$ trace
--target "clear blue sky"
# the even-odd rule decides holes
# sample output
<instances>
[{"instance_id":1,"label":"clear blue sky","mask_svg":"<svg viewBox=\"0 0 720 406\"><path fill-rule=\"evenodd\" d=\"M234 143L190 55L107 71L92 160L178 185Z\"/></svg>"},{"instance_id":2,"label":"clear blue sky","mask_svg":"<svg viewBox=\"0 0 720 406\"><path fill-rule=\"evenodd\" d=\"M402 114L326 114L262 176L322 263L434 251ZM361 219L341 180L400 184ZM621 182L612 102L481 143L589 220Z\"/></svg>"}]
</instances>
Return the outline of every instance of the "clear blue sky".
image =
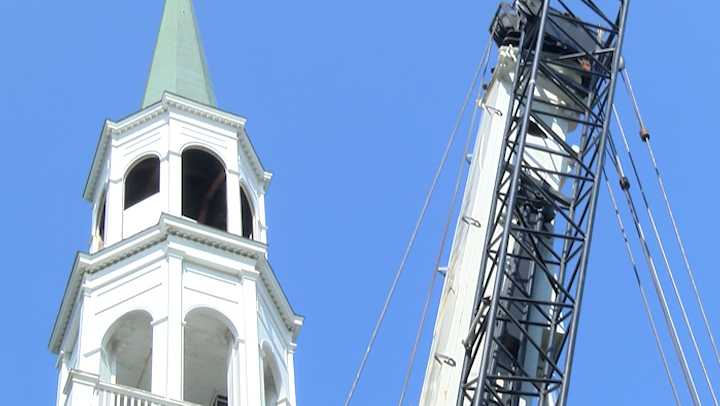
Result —
<instances>
[{"instance_id":1,"label":"clear blue sky","mask_svg":"<svg viewBox=\"0 0 720 406\"><path fill-rule=\"evenodd\" d=\"M196 1L199 22L220 108L248 117L249 134L266 166L276 174L267 199L271 261L295 308L307 317L296 360L299 405L337 405L342 402L399 259L476 61L486 41L486 32L496 1L378 1L348 2L308 0L304 1ZM120 118L139 110L161 11L161 0L90 1L4 0L0 3L0 36L3 50L0 68L0 130L3 144L0 170L2 229L1 235L3 333L0 337L2 404L48 405L54 403L56 384L55 362L46 345L75 251L88 248L90 208L80 195L104 118ZM653 133L653 139L716 329L720 332L720 296L716 294L719 278L715 261L717 239L711 231L719 227L717 181L716 93L720 53L715 24L709 19L719 11L715 2L634 2L625 51ZM570 402L575 405L664 405L672 402L605 195L601 200ZM422 234L356 397L355 405L395 404L448 199L449 177ZM419 357L410 404L415 403L427 355L427 344ZM713 377L720 380L720 370L711 361Z\"/></svg>"}]
</instances>

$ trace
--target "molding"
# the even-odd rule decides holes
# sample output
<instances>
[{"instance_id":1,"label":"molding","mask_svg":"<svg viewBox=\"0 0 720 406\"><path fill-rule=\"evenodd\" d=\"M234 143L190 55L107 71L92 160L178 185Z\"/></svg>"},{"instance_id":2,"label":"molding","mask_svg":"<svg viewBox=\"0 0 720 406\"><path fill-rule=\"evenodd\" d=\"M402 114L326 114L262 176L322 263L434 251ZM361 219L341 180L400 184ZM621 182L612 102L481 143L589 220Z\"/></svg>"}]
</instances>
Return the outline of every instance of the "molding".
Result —
<instances>
[{"instance_id":1,"label":"molding","mask_svg":"<svg viewBox=\"0 0 720 406\"><path fill-rule=\"evenodd\" d=\"M257 270L266 286L275 305L288 329L292 331L295 338L299 332L303 318L295 313L266 259L267 248L265 244L199 224L191 220L163 213L160 218L158 224L129 238L107 247L93 254L78 253L75 259L52 331L49 343L50 350L54 353L58 353L75 305L79 297L87 292L83 285L84 275L99 272L138 253L145 251L158 244L166 244L175 236L174 242L186 240L224 251L231 256L246 257L258 262Z\"/></svg>"},{"instance_id":2,"label":"molding","mask_svg":"<svg viewBox=\"0 0 720 406\"><path fill-rule=\"evenodd\" d=\"M260 278L267 289L272 303L279 309L283 309L285 303L289 304L289 300L281 286L277 277L266 257L262 257L260 261ZM304 316L298 315L290 308L285 312L281 311L280 314L292 334L292 341L295 342L304 323ZM288 313L292 313L292 318L288 319Z\"/></svg>"},{"instance_id":3,"label":"molding","mask_svg":"<svg viewBox=\"0 0 720 406\"><path fill-rule=\"evenodd\" d=\"M248 161L259 183L266 189L271 178L271 174L265 170L245 130L246 118L224 111L214 107L202 104L166 91L160 101L116 122L108 119L104 122L83 193L83 198L92 202L102 170L103 164L106 160L112 139L121 136L136 127L173 111L188 114L226 126L235 130L240 149Z\"/></svg>"}]
</instances>

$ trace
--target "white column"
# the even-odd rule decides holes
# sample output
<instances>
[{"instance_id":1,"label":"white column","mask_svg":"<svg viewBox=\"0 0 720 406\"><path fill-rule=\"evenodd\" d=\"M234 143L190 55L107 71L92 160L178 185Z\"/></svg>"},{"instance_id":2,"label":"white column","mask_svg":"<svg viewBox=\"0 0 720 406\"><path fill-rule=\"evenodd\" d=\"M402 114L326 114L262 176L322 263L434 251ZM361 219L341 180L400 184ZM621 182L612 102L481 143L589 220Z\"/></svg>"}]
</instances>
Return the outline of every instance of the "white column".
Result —
<instances>
[{"instance_id":1,"label":"white column","mask_svg":"<svg viewBox=\"0 0 720 406\"><path fill-rule=\"evenodd\" d=\"M260 350L258 338L258 308L256 279L247 277L243 277L243 295L244 319L245 357L244 362L246 374L246 380L245 391L249 402L245 405L262 405L262 393L261 380L262 372L260 358Z\"/></svg>"},{"instance_id":2,"label":"white column","mask_svg":"<svg viewBox=\"0 0 720 406\"><path fill-rule=\"evenodd\" d=\"M229 350L228 365L228 402L229 406L242 406L246 405L242 402L241 393L242 389L241 384L240 361L240 349L241 341L231 336L228 341Z\"/></svg>"},{"instance_id":3,"label":"white column","mask_svg":"<svg viewBox=\"0 0 720 406\"><path fill-rule=\"evenodd\" d=\"M57 406L61 406L64 405L65 399L64 387L67 381L68 375L68 365L67 354L63 351L61 351L58 362L59 363L58 368L59 374L58 378L57 397Z\"/></svg>"},{"instance_id":4,"label":"white column","mask_svg":"<svg viewBox=\"0 0 720 406\"><path fill-rule=\"evenodd\" d=\"M152 357L151 388L151 392L163 396L168 396L168 353L165 349L168 342L168 318L165 317L157 321L153 321L152 328Z\"/></svg>"},{"instance_id":5,"label":"white column","mask_svg":"<svg viewBox=\"0 0 720 406\"><path fill-rule=\"evenodd\" d=\"M177 216L182 216L182 162L181 155L177 151L169 150L167 156L167 174L165 179L167 180L167 207L168 213Z\"/></svg>"},{"instance_id":6,"label":"white column","mask_svg":"<svg viewBox=\"0 0 720 406\"><path fill-rule=\"evenodd\" d=\"M94 314L95 307L93 297L85 291L82 295L81 315L80 324L78 335L79 344L76 351L78 351L77 356L78 360L76 368L84 372L98 374L100 370L102 340L104 333L96 328Z\"/></svg>"},{"instance_id":7,"label":"white column","mask_svg":"<svg viewBox=\"0 0 720 406\"><path fill-rule=\"evenodd\" d=\"M267 244L267 228L265 206L265 194L261 193L258 197L257 207L255 208L256 212L255 215L257 218L256 225L257 223L257 229L255 232L257 236L256 238L261 242Z\"/></svg>"},{"instance_id":8,"label":"white column","mask_svg":"<svg viewBox=\"0 0 720 406\"><path fill-rule=\"evenodd\" d=\"M237 372L238 372L236 381L239 389L238 401L240 406L250 406L249 399L249 391L245 389L247 385L247 367L246 363L247 357L247 347L245 341L241 339L242 340L238 340L236 361L237 363Z\"/></svg>"},{"instance_id":9,"label":"white column","mask_svg":"<svg viewBox=\"0 0 720 406\"><path fill-rule=\"evenodd\" d=\"M228 232L238 235L242 235L242 227L240 197L240 179L239 175L236 171L228 170L227 173L227 210Z\"/></svg>"},{"instance_id":10,"label":"white column","mask_svg":"<svg viewBox=\"0 0 720 406\"><path fill-rule=\"evenodd\" d=\"M296 349L295 344L292 344L290 349L287 354L287 366L288 370L287 385L287 397L291 405L296 405L295 377L294 356Z\"/></svg>"},{"instance_id":11,"label":"white column","mask_svg":"<svg viewBox=\"0 0 720 406\"><path fill-rule=\"evenodd\" d=\"M159 207L161 213L170 213L170 194L169 192L171 179L170 172L170 153L166 152L160 159L159 176L159 192L161 201Z\"/></svg>"},{"instance_id":12,"label":"white column","mask_svg":"<svg viewBox=\"0 0 720 406\"><path fill-rule=\"evenodd\" d=\"M118 177L112 177L109 182L107 195L106 216L107 221L106 222L105 233L106 237L104 246L108 246L122 240L123 216L123 181L122 176Z\"/></svg>"},{"instance_id":13,"label":"white column","mask_svg":"<svg viewBox=\"0 0 720 406\"><path fill-rule=\"evenodd\" d=\"M168 301L167 304L168 315L166 325L167 339L166 343L167 355L167 386L166 393L169 398L179 400L183 400L183 355L184 327L182 302L183 284L183 257L173 253L168 253L167 286Z\"/></svg>"}]
</instances>

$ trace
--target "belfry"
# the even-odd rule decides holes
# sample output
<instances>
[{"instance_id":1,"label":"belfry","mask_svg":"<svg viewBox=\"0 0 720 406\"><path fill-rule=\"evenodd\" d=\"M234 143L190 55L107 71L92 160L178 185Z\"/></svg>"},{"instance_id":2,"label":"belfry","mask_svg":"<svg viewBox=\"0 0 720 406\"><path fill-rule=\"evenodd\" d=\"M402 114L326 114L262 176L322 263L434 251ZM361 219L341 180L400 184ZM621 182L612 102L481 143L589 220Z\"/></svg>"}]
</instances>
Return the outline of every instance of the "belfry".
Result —
<instances>
[{"instance_id":1,"label":"belfry","mask_svg":"<svg viewBox=\"0 0 720 406\"><path fill-rule=\"evenodd\" d=\"M84 191L84 198L92 204L91 242L87 253L79 253L74 262L49 342L50 350L57 355L58 379L57 406L295 406L294 353L303 318L294 312L268 261L265 197L272 175L264 169L245 130L245 118L217 109L191 0L166 0L160 29L141 110L119 121L107 121L102 129Z\"/></svg>"}]
</instances>

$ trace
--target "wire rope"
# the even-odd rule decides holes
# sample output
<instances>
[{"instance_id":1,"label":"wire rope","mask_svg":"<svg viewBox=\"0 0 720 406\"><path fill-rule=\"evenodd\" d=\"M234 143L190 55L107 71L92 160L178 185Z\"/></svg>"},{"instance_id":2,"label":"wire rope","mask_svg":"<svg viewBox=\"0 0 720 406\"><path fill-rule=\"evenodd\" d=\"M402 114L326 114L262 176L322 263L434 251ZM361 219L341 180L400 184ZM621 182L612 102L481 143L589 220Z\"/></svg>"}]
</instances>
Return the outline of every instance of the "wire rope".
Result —
<instances>
[{"instance_id":1,"label":"wire rope","mask_svg":"<svg viewBox=\"0 0 720 406\"><path fill-rule=\"evenodd\" d=\"M633 172L654 234L669 278L673 289L674 296L678 303L684 323L687 329L695 352L698 358L705 380L707 384L715 406L719 406L712 381L707 370L702 353L700 349L680 291L669 261L665 247L656 224L654 215L644 188L620 118L616 108L613 105L613 111Z\"/></svg>"},{"instance_id":2,"label":"wire rope","mask_svg":"<svg viewBox=\"0 0 720 406\"><path fill-rule=\"evenodd\" d=\"M641 138L644 142L654 168L657 181L664 199L665 206L671 222L676 240L679 246L682 258L690 280L697 303L698 303L706 331L711 343L716 361L720 364L720 354L705 308L695 277L686 252L685 245L679 231L679 228L672 209L668 195L650 140L649 133L640 112L640 108L630 80L629 73L626 66L623 72L623 77L626 89L631 99L636 118L640 127Z\"/></svg>"},{"instance_id":3,"label":"wire rope","mask_svg":"<svg viewBox=\"0 0 720 406\"><path fill-rule=\"evenodd\" d=\"M398 406L402 406L407 393L408 388L414 365L417 352L423 333L434 291L440 266L444 253L450 229L454 216L455 208L461 185L463 170L463 163L468 155L476 120L476 115L479 107L475 104L466 137L463 151L456 176L450 204L441 236L440 243L435 261L431 278L426 294L414 342L411 351L398 402ZM490 41L486 47L482 65L483 72L481 77L484 77L487 71L488 63L491 49L492 49ZM475 100L479 100L479 96Z\"/></svg>"},{"instance_id":4,"label":"wire rope","mask_svg":"<svg viewBox=\"0 0 720 406\"><path fill-rule=\"evenodd\" d=\"M456 137L466 110L475 88L482 69L482 60L478 64L469 88L459 111L453 128L449 136L440 161L436 170L430 186L427 192L421 209L397 270L385 299L382 309L375 324L365 351L363 355L350 388L345 399L344 405L348 406L351 402L367 362L369 355L372 350L378 334L384 320L402 274L404 272L407 260L414 246L418 233L423 223L432 197L436 189L440 176L443 171Z\"/></svg>"},{"instance_id":5,"label":"wire rope","mask_svg":"<svg viewBox=\"0 0 720 406\"><path fill-rule=\"evenodd\" d=\"M603 177L607 187L620 232L622 236L629 261L632 267L637 285L639 289L643 304L644 310L649 321L662 362L667 377L671 388L676 405L681 406L681 402L678 393L665 352L663 348L655 320L652 314L647 295L641 280L636 262L622 218L614 193L604 169L603 170Z\"/></svg>"},{"instance_id":6,"label":"wire rope","mask_svg":"<svg viewBox=\"0 0 720 406\"><path fill-rule=\"evenodd\" d=\"M662 312L669 331L676 354L680 363L684 378L695 406L701 406L700 398L681 343L677 331L658 273L633 199L629 189L629 184L622 168L621 162L613 141L612 137L608 138L610 148L608 150L612 155L611 159L616 172L620 180L622 189L631 215L636 233L641 245L647 266L650 273L652 282L661 305Z\"/></svg>"}]
</instances>

